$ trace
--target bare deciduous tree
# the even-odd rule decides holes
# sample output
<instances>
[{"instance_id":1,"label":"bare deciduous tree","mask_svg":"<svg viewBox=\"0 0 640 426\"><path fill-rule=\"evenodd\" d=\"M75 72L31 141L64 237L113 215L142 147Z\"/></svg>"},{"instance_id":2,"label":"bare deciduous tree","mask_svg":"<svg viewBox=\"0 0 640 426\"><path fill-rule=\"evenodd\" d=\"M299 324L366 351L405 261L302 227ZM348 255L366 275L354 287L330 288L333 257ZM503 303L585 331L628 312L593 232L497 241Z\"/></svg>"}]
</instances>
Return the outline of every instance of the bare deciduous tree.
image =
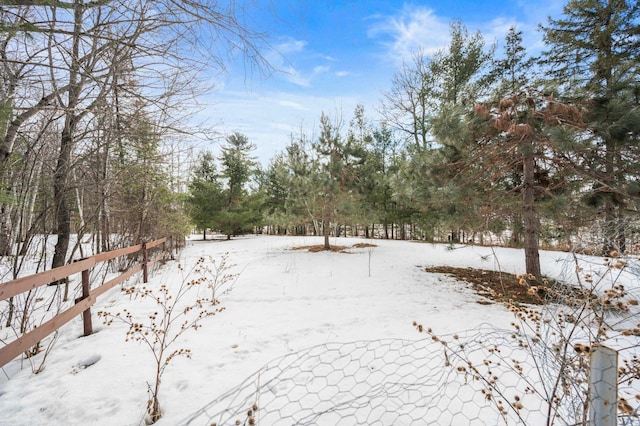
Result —
<instances>
[{"instance_id":1,"label":"bare deciduous tree","mask_svg":"<svg viewBox=\"0 0 640 426\"><path fill-rule=\"evenodd\" d=\"M30 136L25 132L36 123L46 123L47 133L58 132L55 157L47 159L53 170L51 204L46 204L53 214L54 223L47 223L44 230L58 234L52 267L63 265L69 257L70 234L82 229L98 235L96 246L107 250L109 235L121 231L110 224L110 199L121 195L112 191L114 182L127 174L114 175L113 162L124 150L134 128L125 124L128 119L142 113L148 117L155 136L160 139L172 134L189 132L184 119L176 110L186 111L194 97L195 84L201 90L199 75L208 71L223 72L229 55L242 54L252 70L266 71L270 68L260 53L264 35L247 27L242 19L243 5L234 1L228 4L205 0L158 0L154 1L88 0L53 1L26 0L4 2L0 8L1 30L7 36L0 46L0 65L3 69L0 91L0 165L5 164L18 143L26 143ZM11 230L6 230L4 248L8 249ZM26 163L35 158L22 157ZM137 231L136 239L144 237Z\"/></svg>"}]
</instances>

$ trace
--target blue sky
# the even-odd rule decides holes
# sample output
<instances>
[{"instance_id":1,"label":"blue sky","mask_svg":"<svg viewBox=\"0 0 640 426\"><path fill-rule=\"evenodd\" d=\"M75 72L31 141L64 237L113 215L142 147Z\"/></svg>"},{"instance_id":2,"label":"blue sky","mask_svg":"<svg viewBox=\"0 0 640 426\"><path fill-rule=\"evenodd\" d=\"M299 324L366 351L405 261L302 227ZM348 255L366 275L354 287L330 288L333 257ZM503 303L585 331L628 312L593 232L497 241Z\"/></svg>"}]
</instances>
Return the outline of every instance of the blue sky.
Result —
<instances>
[{"instance_id":1,"label":"blue sky","mask_svg":"<svg viewBox=\"0 0 640 426\"><path fill-rule=\"evenodd\" d=\"M271 48L262 52L276 70L267 78L246 70L241 60L230 63L227 73L216 77L214 91L201 99L205 109L199 114L222 135L237 131L246 135L257 147L254 154L265 167L273 156L289 143L291 135L303 132L310 136L316 135L320 115L323 111L334 119L340 117L346 127L357 104L363 104L368 117L375 121L382 92L389 89L393 75L404 61L419 49L431 53L448 46L449 24L458 19L472 32L480 30L488 44L497 42L501 53L501 44L510 26L514 25L523 32L524 42L530 52L538 53L542 48L541 35L537 30L538 24L547 22L547 16L559 17L565 2L561 0L461 1L436 0L411 2L384 0L256 0L254 6L247 7L247 19L268 35ZM216 144L204 148L217 151Z\"/></svg>"}]
</instances>

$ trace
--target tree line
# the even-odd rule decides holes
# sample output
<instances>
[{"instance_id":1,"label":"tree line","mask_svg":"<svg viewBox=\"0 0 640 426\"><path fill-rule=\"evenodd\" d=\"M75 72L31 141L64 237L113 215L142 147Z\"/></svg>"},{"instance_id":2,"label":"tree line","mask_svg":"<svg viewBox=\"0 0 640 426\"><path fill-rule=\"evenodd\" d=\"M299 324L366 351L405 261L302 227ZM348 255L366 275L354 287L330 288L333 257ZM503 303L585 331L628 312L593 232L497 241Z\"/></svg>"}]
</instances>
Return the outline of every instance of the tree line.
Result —
<instances>
[{"instance_id":1,"label":"tree line","mask_svg":"<svg viewBox=\"0 0 640 426\"><path fill-rule=\"evenodd\" d=\"M638 177L638 137L640 129L640 5L622 0L570 0L561 15L539 26L545 49L537 58L527 54L519 29L512 27L499 49L457 21L450 25L450 45L430 56L418 50L395 74L378 108L383 120L370 121L363 106L357 106L350 119L321 114L317 135L295 134L264 169L252 157L253 142L239 132L228 136L220 154L201 152L185 180L182 173L191 158L181 141L199 130L185 127L185 116L203 71L222 70L227 52L239 49L252 65L269 68L260 53L264 35L246 27L235 2L157 0L138 2L112 0L4 1L0 16L0 255L12 261L15 275L25 254L38 249L36 236L55 236L53 257L42 262L57 267L73 258L88 240L96 253L161 236L182 237L191 225L232 235L253 231L323 236L327 247L330 235L349 234L383 238L415 238L434 241L496 243L491 238L503 236L502 244L526 247L527 272L539 277L539 244L569 245L583 227L598 222L611 227L601 252L624 251L631 228L618 225L637 213L640 184Z\"/></svg>"},{"instance_id":2,"label":"tree line","mask_svg":"<svg viewBox=\"0 0 640 426\"><path fill-rule=\"evenodd\" d=\"M203 89L205 73L222 72L227 56L239 53L251 64L261 69L269 68L259 52L265 36L243 25L241 5L207 0L159 0L137 1L111 0L23 0L1 2L0 16L0 256L12 263L13 276L17 275L25 255L45 250L50 235L55 248L51 259L43 258L39 267L57 267L82 254L83 244L91 243L93 252L106 251L162 236L182 238L190 225L183 208L181 171L188 154L180 143L189 135L201 130L186 126L194 101L194 91Z\"/></svg>"},{"instance_id":3,"label":"tree line","mask_svg":"<svg viewBox=\"0 0 640 426\"><path fill-rule=\"evenodd\" d=\"M212 203L216 196L202 196L206 184L214 194L224 190L215 174L205 175L211 156L203 156L191 185L190 205L196 210L195 223L201 228L211 227L229 232L222 224L231 213L239 221L233 231L260 229L275 233L323 235L327 249L329 236L348 232L369 237L416 238L434 241L489 243L495 235L509 236L501 243L525 248L527 274L540 278L539 244L570 247L581 229L597 222L610 227L600 249L603 254L626 251L626 236L639 230L620 224L637 215L640 181L638 176L640 121L640 6L636 2L579 0L567 3L562 16L539 26L546 49L536 58L527 54L519 29L512 27L499 49L487 43L480 32L470 33L460 21L450 24L450 45L430 56L419 51L397 72L378 107L384 119L375 123L367 119L363 105L357 107L347 126L341 117L321 116L317 136L296 135L263 171L252 162L249 150L236 157L236 168L248 167L254 176L241 213L223 205L207 206L202 200ZM228 197L233 193L228 151L242 135L233 135L223 151L224 177L229 182ZM262 215L247 213L255 207Z\"/></svg>"}]
</instances>

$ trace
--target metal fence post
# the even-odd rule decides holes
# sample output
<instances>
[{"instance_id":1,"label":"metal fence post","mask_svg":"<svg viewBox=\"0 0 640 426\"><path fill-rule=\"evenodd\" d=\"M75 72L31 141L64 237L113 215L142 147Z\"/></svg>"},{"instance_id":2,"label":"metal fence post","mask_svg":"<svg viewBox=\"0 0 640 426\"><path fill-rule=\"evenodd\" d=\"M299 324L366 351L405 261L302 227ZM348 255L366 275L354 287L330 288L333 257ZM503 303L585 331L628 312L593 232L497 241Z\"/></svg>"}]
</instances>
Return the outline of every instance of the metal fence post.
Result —
<instances>
[{"instance_id":1,"label":"metal fence post","mask_svg":"<svg viewBox=\"0 0 640 426\"><path fill-rule=\"evenodd\" d=\"M618 367L618 356L617 351L603 346L594 346L591 351L590 358L589 395L589 426L613 426L617 424L617 389Z\"/></svg>"}]
</instances>

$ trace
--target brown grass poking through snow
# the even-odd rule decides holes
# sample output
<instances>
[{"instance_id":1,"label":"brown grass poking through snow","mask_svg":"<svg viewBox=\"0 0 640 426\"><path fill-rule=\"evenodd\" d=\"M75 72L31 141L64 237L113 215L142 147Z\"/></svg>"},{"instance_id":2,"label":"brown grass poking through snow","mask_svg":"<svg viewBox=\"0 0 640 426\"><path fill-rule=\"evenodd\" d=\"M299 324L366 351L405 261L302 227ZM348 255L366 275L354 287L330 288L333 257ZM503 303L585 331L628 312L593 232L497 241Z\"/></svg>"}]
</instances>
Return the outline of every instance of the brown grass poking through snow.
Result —
<instances>
[{"instance_id":1,"label":"brown grass poking through snow","mask_svg":"<svg viewBox=\"0 0 640 426\"><path fill-rule=\"evenodd\" d=\"M534 280L527 282L523 286L521 277L513 274L502 272L470 268L459 268L447 266L438 266L434 267L425 268L425 272L440 273L452 276L458 280L470 283L478 294L488 299L498 302L502 302L510 300L514 302L521 303L539 305L544 304L545 298L530 294L529 289L533 286L541 287L545 285ZM487 301L480 301L479 303L484 304L491 303Z\"/></svg>"},{"instance_id":2,"label":"brown grass poking through snow","mask_svg":"<svg viewBox=\"0 0 640 426\"><path fill-rule=\"evenodd\" d=\"M312 245L310 246L302 246L294 247L293 250L305 250L311 252L318 252L325 251L324 245ZM348 247L344 246L340 246L330 245L330 247L328 251L337 252L344 252Z\"/></svg>"},{"instance_id":3,"label":"brown grass poking through snow","mask_svg":"<svg viewBox=\"0 0 640 426\"><path fill-rule=\"evenodd\" d=\"M378 247L374 244L366 243L357 243L350 247L346 246L341 246L331 245L328 251L344 253L347 253L347 250L351 248L369 248ZM292 250L305 250L311 252L320 252L325 251L324 245L312 245L310 246L300 246L292 248Z\"/></svg>"}]
</instances>

